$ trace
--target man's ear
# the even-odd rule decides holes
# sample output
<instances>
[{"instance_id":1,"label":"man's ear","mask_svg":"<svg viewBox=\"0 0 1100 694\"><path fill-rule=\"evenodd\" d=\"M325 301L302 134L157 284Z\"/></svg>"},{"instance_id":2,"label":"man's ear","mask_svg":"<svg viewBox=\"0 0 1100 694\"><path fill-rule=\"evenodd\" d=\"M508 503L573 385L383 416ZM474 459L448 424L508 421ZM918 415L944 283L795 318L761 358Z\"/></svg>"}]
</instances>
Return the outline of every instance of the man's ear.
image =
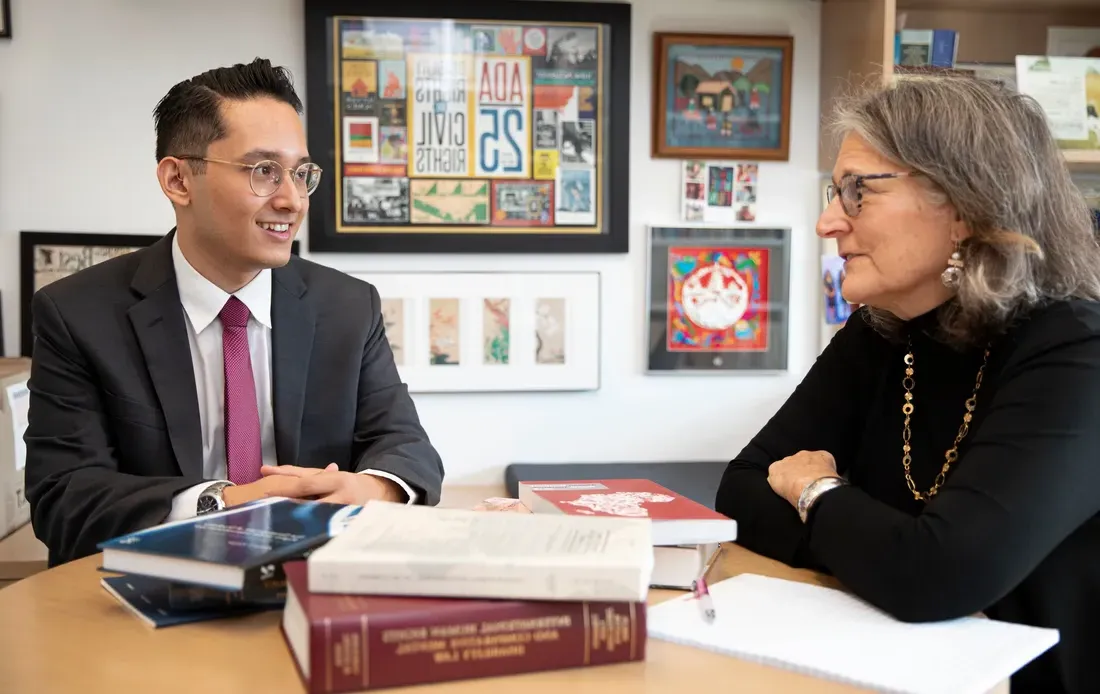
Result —
<instances>
[{"instance_id":1,"label":"man's ear","mask_svg":"<svg viewBox=\"0 0 1100 694\"><path fill-rule=\"evenodd\" d=\"M179 206L188 206L191 200L193 180L191 170L179 159L172 157L165 157L158 162L157 169L157 178L162 190L172 203Z\"/></svg>"}]
</instances>

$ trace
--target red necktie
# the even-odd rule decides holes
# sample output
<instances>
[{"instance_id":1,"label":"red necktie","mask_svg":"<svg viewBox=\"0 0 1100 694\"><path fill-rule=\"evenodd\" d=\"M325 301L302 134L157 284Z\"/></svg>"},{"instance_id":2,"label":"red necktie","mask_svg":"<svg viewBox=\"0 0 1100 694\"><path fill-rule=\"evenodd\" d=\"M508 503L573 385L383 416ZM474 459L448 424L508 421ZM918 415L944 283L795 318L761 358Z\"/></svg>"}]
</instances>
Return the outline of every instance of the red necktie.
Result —
<instances>
[{"instance_id":1,"label":"red necktie","mask_svg":"<svg viewBox=\"0 0 1100 694\"><path fill-rule=\"evenodd\" d=\"M225 389L224 414L225 445L228 479L235 484L246 484L259 479L262 457L259 415L247 333L247 326L250 310L236 297L231 296L219 314L223 327L223 356Z\"/></svg>"}]
</instances>

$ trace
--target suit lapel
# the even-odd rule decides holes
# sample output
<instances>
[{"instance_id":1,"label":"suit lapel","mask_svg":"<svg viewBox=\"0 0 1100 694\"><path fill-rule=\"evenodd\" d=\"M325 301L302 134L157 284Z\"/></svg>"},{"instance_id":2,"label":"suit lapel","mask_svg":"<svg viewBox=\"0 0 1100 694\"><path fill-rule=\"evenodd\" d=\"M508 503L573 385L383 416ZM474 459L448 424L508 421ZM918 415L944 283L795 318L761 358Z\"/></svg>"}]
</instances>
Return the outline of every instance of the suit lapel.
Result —
<instances>
[{"instance_id":1,"label":"suit lapel","mask_svg":"<svg viewBox=\"0 0 1100 694\"><path fill-rule=\"evenodd\" d=\"M184 316L171 259L173 231L149 248L130 286L142 299L129 310L128 314L167 423L172 449L182 473L187 477L201 478L203 473L202 438L194 374Z\"/></svg>"},{"instance_id":2,"label":"suit lapel","mask_svg":"<svg viewBox=\"0 0 1100 694\"><path fill-rule=\"evenodd\" d=\"M298 465L301 427L308 371L315 330L315 312L311 304L305 300L306 285L295 267L296 263L293 257L288 265L273 270L272 279L272 360L274 396L274 414L276 453L280 465Z\"/></svg>"}]
</instances>

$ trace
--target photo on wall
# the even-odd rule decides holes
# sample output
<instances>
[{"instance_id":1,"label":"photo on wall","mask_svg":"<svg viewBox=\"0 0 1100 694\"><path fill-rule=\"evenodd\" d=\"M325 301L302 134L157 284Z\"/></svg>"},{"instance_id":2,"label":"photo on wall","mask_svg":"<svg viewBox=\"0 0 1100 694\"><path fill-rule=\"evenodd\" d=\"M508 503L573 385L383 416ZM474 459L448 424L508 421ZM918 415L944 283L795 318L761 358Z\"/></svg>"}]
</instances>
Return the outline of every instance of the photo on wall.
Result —
<instances>
[{"instance_id":1,"label":"photo on wall","mask_svg":"<svg viewBox=\"0 0 1100 694\"><path fill-rule=\"evenodd\" d=\"M649 232L646 332L648 374L729 374L743 372L778 372L786 369L788 357L790 229L782 228L724 227L720 228L651 226Z\"/></svg>"},{"instance_id":2,"label":"photo on wall","mask_svg":"<svg viewBox=\"0 0 1100 694\"><path fill-rule=\"evenodd\" d=\"M843 325L851 314L859 307L845 300L842 295L842 289L845 276L844 260L839 255L827 255L821 256L822 276L822 289L824 304L825 324L832 326Z\"/></svg>"},{"instance_id":3,"label":"photo on wall","mask_svg":"<svg viewBox=\"0 0 1100 694\"><path fill-rule=\"evenodd\" d=\"M683 161L682 173L681 221L726 224L756 221L756 206L758 187L758 164L726 161L711 162L695 159Z\"/></svg>"}]
</instances>

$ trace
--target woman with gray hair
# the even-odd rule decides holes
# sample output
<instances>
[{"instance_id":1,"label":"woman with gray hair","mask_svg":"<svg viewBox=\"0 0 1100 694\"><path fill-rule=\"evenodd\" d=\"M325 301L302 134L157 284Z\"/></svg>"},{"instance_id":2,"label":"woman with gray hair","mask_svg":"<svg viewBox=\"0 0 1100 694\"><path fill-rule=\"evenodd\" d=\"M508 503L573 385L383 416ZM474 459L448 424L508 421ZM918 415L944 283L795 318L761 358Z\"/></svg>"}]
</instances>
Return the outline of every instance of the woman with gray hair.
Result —
<instances>
[{"instance_id":1,"label":"woman with gray hair","mask_svg":"<svg viewBox=\"0 0 1100 694\"><path fill-rule=\"evenodd\" d=\"M916 78L873 89L839 105L836 124L843 138L817 235L835 240L845 263L844 299L861 306L833 339L788 400L728 466L716 495L716 509L739 522L739 544L785 563L830 572L855 594L906 622L945 620L981 612L992 618L1059 629L1061 643L1013 675L1012 692L1100 692L1100 302L1100 252L1084 198L1074 185L1041 110L1033 100L987 82L961 78Z\"/></svg>"}]
</instances>

